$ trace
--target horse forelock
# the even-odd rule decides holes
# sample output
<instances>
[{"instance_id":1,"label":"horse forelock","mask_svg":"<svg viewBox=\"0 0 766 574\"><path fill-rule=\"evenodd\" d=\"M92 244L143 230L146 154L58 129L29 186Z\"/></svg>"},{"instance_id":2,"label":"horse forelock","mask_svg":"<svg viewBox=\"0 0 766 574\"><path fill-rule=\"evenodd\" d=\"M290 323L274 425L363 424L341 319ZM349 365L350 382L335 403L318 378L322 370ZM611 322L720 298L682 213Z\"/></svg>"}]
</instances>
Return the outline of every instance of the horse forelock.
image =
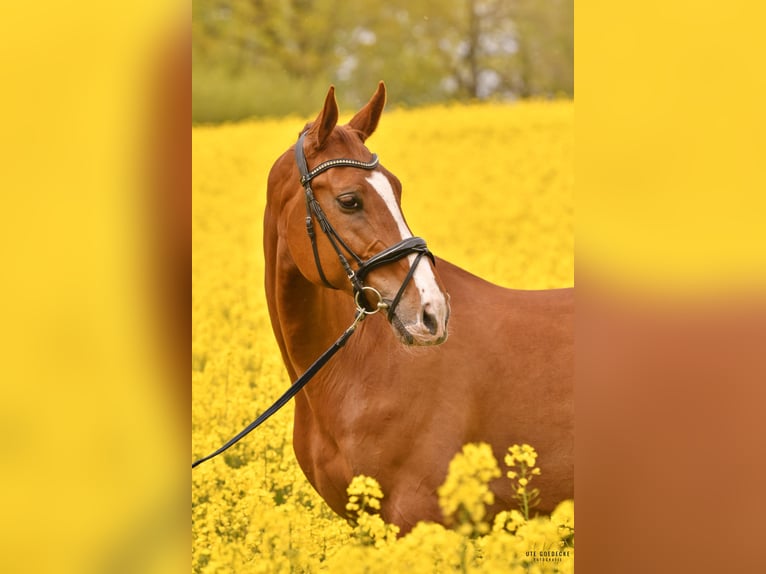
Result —
<instances>
[{"instance_id":1,"label":"horse forelock","mask_svg":"<svg viewBox=\"0 0 766 574\"><path fill-rule=\"evenodd\" d=\"M357 159L368 162L372 154L365 145L362 132L347 125L337 125L322 146L318 146L316 139L309 134L305 148L307 160L312 160L309 166L310 170L315 164L327 159L344 158ZM299 134L309 131L316 122L307 122Z\"/></svg>"},{"instance_id":2,"label":"horse forelock","mask_svg":"<svg viewBox=\"0 0 766 574\"><path fill-rule=\"evenodd\" d=\"M352 153L358 151L366 151L369 155L370 153L368 149L363 142L361 132L350 127L346 126L337 126L333 132L332 136L337 136L343 146L348 148Z\"/></svg>"}]
</instances>

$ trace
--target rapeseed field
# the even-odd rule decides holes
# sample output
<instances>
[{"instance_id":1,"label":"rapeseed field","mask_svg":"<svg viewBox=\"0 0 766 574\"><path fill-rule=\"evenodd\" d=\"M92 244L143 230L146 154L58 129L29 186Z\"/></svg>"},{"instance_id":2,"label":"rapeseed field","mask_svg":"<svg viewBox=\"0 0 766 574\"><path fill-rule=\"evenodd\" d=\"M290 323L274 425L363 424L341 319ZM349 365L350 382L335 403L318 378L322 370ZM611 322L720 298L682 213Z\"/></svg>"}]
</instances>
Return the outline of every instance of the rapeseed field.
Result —
<instances>
[{"instance_id":1,"label":"rapeseed field","mask_svg":"<svg viewBox=\"0 0 766 574\"><path fill-rule=\"evenodd\" d=\"M455 457L439 498L451 528L422 523L406 536L397 539L395 527L385 524L373 513L384 494L372 477L357 477L350 486L349 521L336 516L315 493L299 469L291 445L293 411L291 404L222 456L192 471L192 569L194 573L383 572L433 573L448 572L573 572L574 555L574 506L565 500L550 518L534 518L535 475L545 473L546 461L538 459L532 445L510 445L506 460L496 461L484 444L469 444ZM573 285L573 136L574 106L572 102L531 102L527 103L444 106L386 112L367 145L404 184L403 211L414 234L424 237L434 253L496 283L513 288L536 289ZM276 158L292 144L308 118L288 118L193 128L193 366L192 459L208 454L266 409L290 384L270 327L263 286L262 222L268 171ZM484 521L483 505L492 499L485 483L498 475L513 481L519 498L519 508L499 515L491 525Z\"/></svg>"}]
</instances>

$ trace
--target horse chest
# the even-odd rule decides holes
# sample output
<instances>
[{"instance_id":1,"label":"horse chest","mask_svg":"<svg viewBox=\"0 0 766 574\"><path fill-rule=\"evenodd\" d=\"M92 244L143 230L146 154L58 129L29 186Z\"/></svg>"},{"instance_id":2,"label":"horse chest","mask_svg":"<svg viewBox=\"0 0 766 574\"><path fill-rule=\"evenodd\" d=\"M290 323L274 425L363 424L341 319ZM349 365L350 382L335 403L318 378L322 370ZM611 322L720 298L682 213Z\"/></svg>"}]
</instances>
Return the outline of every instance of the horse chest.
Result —
<instances>
[{"instance_id":1,"label":"horse chest","mask_svg":"<svg viewBox=\"0 0 766 574\"><path fill-rule=\"evenodd\" d=\"M360 474L376 477L380 482L393 483L398 472L412 467L405 462L412 451L412 442L417 428L420 434L427 432L424 421L415 415L424 409L409 409L405 407L409 400L402 401L390 382L385 389L371 388L358 378L358 372L353 389L336 396L324 395L314 388L296 403L294 441L296 455L310 482L335 510L345 508L345 491L353 476Z\"/></svg>"}]
</instances>

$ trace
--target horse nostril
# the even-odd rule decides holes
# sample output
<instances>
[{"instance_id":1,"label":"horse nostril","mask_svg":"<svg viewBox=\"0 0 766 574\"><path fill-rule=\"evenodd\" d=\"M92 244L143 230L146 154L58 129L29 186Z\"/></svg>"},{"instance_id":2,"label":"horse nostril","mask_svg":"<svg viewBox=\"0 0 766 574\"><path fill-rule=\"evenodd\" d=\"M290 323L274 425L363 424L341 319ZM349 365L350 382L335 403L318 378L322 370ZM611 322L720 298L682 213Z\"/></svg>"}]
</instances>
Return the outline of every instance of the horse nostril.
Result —
<instances>
[{"instance_id":1,"label":"horse nostril","mask_svg":"<svg viewBox=\"0 0 766 574\"><path fill-rule=\"evenodd\" d=\"M438 323L436 317L428 312L427 310L424 310L422 319L424 325L432 335L436 334L438 327Z\"/></svg>"}]
</instances>

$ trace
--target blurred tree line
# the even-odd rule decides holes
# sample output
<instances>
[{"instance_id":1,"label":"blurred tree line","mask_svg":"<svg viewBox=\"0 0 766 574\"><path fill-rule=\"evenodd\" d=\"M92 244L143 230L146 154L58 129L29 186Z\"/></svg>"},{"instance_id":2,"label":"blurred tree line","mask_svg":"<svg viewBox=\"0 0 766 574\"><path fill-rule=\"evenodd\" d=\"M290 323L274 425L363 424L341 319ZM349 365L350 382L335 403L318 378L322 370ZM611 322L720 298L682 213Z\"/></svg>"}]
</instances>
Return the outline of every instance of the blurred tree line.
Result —
<instances>
[{"instance_id":1,"label":"blurred tree line","mask_svg":"<svg viewBox=\"0 0 766 574\"><path fill-rule=\"evenodd\" d=\"M411 106L444 101L573 96L573 0L388 0L384 2L327 0L193 0L193 122L215 122L253 116L277 116L292 113L308 115L317 111L330 83L335 83L342 108L350 111L366 102L380 79L386 81L390 104Z\"/></svg>"}]
</instances>

